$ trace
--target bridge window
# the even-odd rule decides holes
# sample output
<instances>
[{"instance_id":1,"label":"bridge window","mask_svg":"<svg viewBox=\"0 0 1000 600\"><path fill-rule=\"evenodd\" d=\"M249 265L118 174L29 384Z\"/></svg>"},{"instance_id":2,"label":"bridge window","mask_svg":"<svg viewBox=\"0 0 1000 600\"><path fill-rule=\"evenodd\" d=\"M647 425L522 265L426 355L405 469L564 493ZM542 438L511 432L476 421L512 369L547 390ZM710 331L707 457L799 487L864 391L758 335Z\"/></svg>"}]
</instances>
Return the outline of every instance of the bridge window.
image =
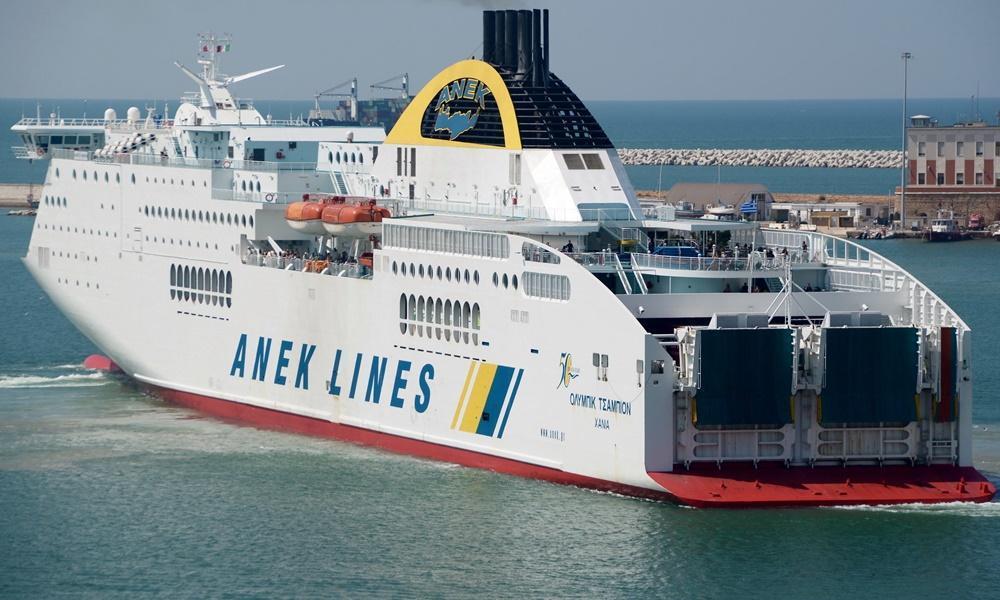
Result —
<instances>
[{"instance_id":1,"label":"bridge window","mask_svg":"<svg viewBox=\"0 0 1000 600\"><path fill-rule=\"evenodd\" d=\"M585 165L588 170L603 170L604 166L599 154L595 153L585 153L581 155Z\"/></svg>"},{"instance_id":2,"label":"bridge window","mask_svg":"<svg viewBox=\"0 0 1000 600\"><path fill-rule=\"evenodd\" d=\"M568 170L583 170L586 168L579 154L572 153L562 154L564 162Z\"/></svg>"}]
</instances>

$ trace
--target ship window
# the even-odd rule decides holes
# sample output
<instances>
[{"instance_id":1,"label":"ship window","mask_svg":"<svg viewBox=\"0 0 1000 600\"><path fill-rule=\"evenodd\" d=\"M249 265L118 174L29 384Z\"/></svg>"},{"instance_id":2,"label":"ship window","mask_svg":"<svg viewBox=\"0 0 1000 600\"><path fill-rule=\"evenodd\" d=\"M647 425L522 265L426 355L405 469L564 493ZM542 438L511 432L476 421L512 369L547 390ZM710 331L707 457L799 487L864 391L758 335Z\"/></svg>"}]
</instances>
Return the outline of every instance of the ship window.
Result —
<instances>
[{"instance_id":1,"label":"ship window","mask_svg":"<svg viewBox=\"0 0 1000 600\"><path fill-rule=\"evenodd\" d=\"M392 271L394 275L398 274L398 265L395 260L392 263Z\"/></svg>"},{"instance_id":2,"label":"ship window","mask_svg":"<svg viewBox=\"0 0 1000 600\"><path fill-rule=\"evenodd\" d=\"M436 269L436 275L437 279L441 280L443 278L442 275L442 270L439 265Z\"/></svg>"},{"instance_id":3,"label":"ship window","mask_svg":"<svg viewBox=\"0 0 1000 600\"><path fill-rule=\"evenodd\" d=\"M509 282L507 274L503 274L502 279L502 284L504 288L508 288Z\"/></svg>"},{"instance_id":4,"label":"ship window","mask_svg":"<svg viewBox=\"0 0 1000 600\"><path fill-rule=\"evenodd\" d=\"M480 278L478 270L477 270L473 272L473 279L474 283L478 285L480 282Z\"/></svg>"},{"instance_id":5,"label":"ship window","mask_svg":"<svg viewBox=\"0 0 1000 600\"><path fill-rule=\"evenodd\" d=\"M462 308L460 303L456 301L453 305L453 327L455 328L453 332L455 341L458 342L460 341L460 330L457 328L461 326L462 320L461 313L462 315Z\"/></svg>"},{"instance_id":6,"label":"ship window","mask_svg":"<svg viewBox=\"0 0 1000 600\"><path fill-rule=\"evenodd\" d=\"M88 178L87 173L84 169L82 172L82 179L86 182Z\"/></svg>"},{"instance_id":7,"label":"ship window","mask_svg":"<svg viewBox=\"0 0 1000 600\"><path fill-rule=\"evenodd\" d=\"M563 154L563 158L566 165L569 170L584 170L585 168L583 161L579 154Z\"/></svg>"},{"instance_id":8,"label":"ship window","mask_svg":"<svg viewBox=\"0 0 1000 600\"><path fill-rule=\"evenodd\" d=\"M585 165L588 170L603 170L604 166L599 154L593 153L586 153L581 155Z\"/></svg>"},{"instance_id":9,"label":"ship window","mask_svg":"<svg viewBox=\"0 0 1000 600\"><path fill-rule=\"evenodd\" d=\"M116 178L115 176L116 183L120 183L120 173L116 173Z\"/></svg>"},{"instance_id":10,"label":"ship window","mask_svg":"<svg viewBox=\"0 0 1000 600\"><path fill-rule=\"evenodd\" d=\"M416 299L414 295L409 295L409 313L411 321L416 313ZM415 333L415 325L411 322L409 325L409 332L411 336Z\"/></svg>"},{"instance_id":11,"label":"ship window","mask_svg":"<svg viewBox=\"0 0 1000 600\"><path fill-rule=\"evenodd\" d=\"M64 140L63 143L67 145L73 145L77 144L77 136L64 136Z\"/></svg>"},{"instance_id":12,"label":"ship window","mask_svg":"<svg viewBox=\"0 0 1000 600\"><path fill-rule=\"evenodd\" d=\"M132 184L135 184L136 182L136 178L134 173L132 174L130 179Z\"/></svg>"},{"instance_id":13,"label":"ship window","mask_svg":"<svg viewBox=\"0 0 1000 600\"><path fill-rule=\"evenodd\" d=\"M339 164L341 161L341 155L339 151L336 154L336 162Z\"/></svg>"},{"instance_id":14,"label":"ship window","mask_svg":"<svg viewBox=\"0 0 1000 600\"><path fill-rule=\"evenodd\" d=\"M245 215L241 215L241 225L245 227L247 224Z\"/></svg>"},{"instance_id":15,"label":"ship window","mask_svg":"<svg viewBox=\"0 0 1000 600\"><path fill-rule=\"evenodd\" d=\"M363 164L363 153L359 153L358 156L358 162Z\"/></svg>"},{"instance_id":16,"label":"ship window","mask_svg":"<svg viewBox=\"0 0 1000 600\"><path fill-rule=\"evenodd\" d=\"M494 286L497 287L499 283L498 274L494 272L492 277L492 281Z\"/></svg>"},{"instance_id":17,"label":"ship window","mask_svg":"<svg viewBox=\"0 0 1000 600\"><path fill-rule=\"evenodd\" d=\"M225 290L226 294L232 294L232 273L227 271L226 276L226 288Z\"/></svg>"},{"instance_id":18,"label":"ship window","mask_svg":"<svg viewBox=\"0 0 1000 600\"><path fill-rule=\"evenodd\" d=\"M414 265L414 264L411 263L409 266L409 270L410 276L415 276L416 272Z\"/></svg>"},{"instance_id":19,"label":"ship window","mask_svg":"<svg viewBox=\"0 0 1000 600\"><path fill-rule=\"evenodd\" d=\"M465 302L463 306L462 315L462 327L466 330L463 333L463 339L464 343L469 344L469 331L471 320L471 308L469 303Z\"/></svg>"},{"instance_id":20,"label":"ship window","mask_svg":"<svg viewBox=\"0 0 1000 600\"><path fill-rule=\"evenodd\" d=\"M52 135L51 138L51 143L54 144L62 144L63 142L63 136L59 135Z\"/></svg>"},{"instance_id":21,"label":"ship window","mask_svg":"<svg viewBox=\"0 0 1000 600\"><path fill-rule=\"evenodd\" d=\"M465 283L469 283L470 281L470 272L467 268L464 272L464 279Z\"/></svg>"},{"instance_id":22,"label":"ship window","mask_svg":"<svg viewBox=\"0 0 1000 600\"><path fill-rule=\"evenodd\" d=\"M58 168L56 168L55 172L56 178L58 178L60 174L60 172Z\"/></svg>"},{"instance_id":23,"label":"ship window","mask_svg":"<svg viewBox=\"0 0 1000 600\"><path fill-rule=\"evenodd\" d=\"M418 272L420 276L420 277L424 277L424 266L421 264L419 267Z\"/></svg>"},{"instance_id":24,"label":"ship window","mask_svg":"<svg viewBox=\"0 0 1000 600\"><path fill-rule=\"evenodd\" d=\"M80 135L82 136L78 136L77 144L81 145L89 145L91 142L91 137L88 135Z\"/></svg>"},{"instance_id":25,"label":"ship window","mask_svg":"<svg viewBox=\"0 0 1000 600\"><path fill-rule=\"evenodd\" d=\"M249 224L252 228L254 224L254 219L252 215L249 218Z\"/></svg>"},{"instance_id":26,"label":"ship window","mask_svg":"<svg viewBox=\"0 0 1000 600\"><path fill-rule=\"evenodd\" d=\"M333 162L333 154L332 152L328 152L328 162L332 164Z\"/></svg>"},{"instance_id":27,"label":"ship window","mask_svg":"<svg viewBox=\"0 0 1000 600\"><path fill-rule=\"evenodd\" d=\"M511 283L514 290L518 290L518 279L516 275L512 275L512 281Z\"/></svg>"},{"instance_id":28,"label":"ship window","mask_svg":"<svg viewBox=\"0 0 1000 600\"><path fill-rule=\"evenodd\" d=\"M109 181L109 175L106 171L104 174L104 180L107 184Z\"/></svg>"},{"instance_id":29,"label":"ship window","mask_svg":"<svg viewBox=\"0 0 1000 600\"><path fill-rule=\"evenodd\" d=\"M172 264L170 268L170 285L172 286L176 285L176 265Z\"/></svg>"}]
</instances>

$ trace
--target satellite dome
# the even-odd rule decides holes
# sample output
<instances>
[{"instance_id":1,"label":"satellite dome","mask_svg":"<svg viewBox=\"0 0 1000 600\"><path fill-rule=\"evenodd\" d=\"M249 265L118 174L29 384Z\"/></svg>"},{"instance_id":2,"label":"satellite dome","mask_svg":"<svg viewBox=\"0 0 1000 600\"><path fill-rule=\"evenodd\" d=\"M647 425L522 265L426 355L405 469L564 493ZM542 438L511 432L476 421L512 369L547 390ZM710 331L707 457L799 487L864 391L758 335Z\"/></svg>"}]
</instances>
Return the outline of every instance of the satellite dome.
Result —
<instances>
[{"instance_id":1,"label":"satellite dome","mask_svg":"<svg viewBox=\"0 0 1000 600\"><path fill-rule=\"evenodd\" d=\"M105 110L104 115L104 121L113 121L117 119L117 114L114 109L109 107Z\"/></svg>"},{"instance_id":2,"label":"satellite dome","mask_svg":"<svg viewBox=\"0 0 1000 600\"><path fill-rule=\"evenodd\" d=\"M137 122L140 117L140 111L137 107L133 106L128 108L127 113L127 118L128 122L132 123Z\"/></svg>"}]
</instances>

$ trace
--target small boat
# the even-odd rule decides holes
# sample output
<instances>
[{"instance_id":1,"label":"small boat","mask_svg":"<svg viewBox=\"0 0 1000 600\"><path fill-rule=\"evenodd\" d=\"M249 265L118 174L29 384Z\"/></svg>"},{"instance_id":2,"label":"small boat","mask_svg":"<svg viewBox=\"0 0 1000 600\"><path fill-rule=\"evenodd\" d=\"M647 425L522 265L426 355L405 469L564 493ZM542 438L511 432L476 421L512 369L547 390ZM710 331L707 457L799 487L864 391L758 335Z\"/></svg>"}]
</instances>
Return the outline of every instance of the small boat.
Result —
<instances>
[{"instance_id":1,"label":"small boat","mask_svg":"<svg viewBox=\"0 0 1000 600\"><path fill-rule=\"evenodd\" d=\"M737 220L737 211L735 207L729 206L710 206L706 208L706 213L700 218L708 220L731 221Z\"/></svg>"},{"instance_id":2,"label":"small boat","mask_svg":"<svg viewBox=\"0 0 1000 600\"><path fill-rule=\"evenodd\" d=\"M326 205L322 212L322 227L329 234L342 237L354 237L363 238L378 233L381 228L381 221L391 216L391 212L386 208L378 206L375 201L366 199L352 205L342 201Z\"/></svg>"},{"instance_id":3,"label":"small boat","mask_svg":"<svg viewBox=\"0 0 1000 600\"><path fill-rule=\"evenodd\" d=\"M309 200L306 195L303 200L289 204L286 208L285 213L286 223L293 229L305 233L320 235L325 233L322 220L322 215L323 211L328 205L326 202Z\"/></svg>"},{"instance_id":4,"label":"small boat","mask_svg":"<svg viewBox=\"0 0 1000 600\"><path fill-rule=\"evenodd\" d=\"M931 225L925 232L925 239L930 242L951 241L956 241L965 239L965 233L960 229L958 221L955 217L953 211L939 210L936 218L931 221Z\"/></svg>"}]
</instances>

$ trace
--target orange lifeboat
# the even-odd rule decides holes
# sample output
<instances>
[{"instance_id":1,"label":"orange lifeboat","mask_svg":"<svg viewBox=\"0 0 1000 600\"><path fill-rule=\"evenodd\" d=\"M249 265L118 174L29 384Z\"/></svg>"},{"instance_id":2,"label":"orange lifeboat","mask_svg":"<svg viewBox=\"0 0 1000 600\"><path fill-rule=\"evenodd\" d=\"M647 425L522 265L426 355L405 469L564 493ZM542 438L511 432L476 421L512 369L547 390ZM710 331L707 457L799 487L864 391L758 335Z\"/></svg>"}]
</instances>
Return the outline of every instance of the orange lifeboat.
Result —
<instances>
[{"instance_id":1,"label":"orange lifeboat","mask_svg":"<svg viewBox=\"0 0 1000 600\"><path fill-rule=\"evenodd\" d=\"M364 201L357 204L335 204L326 206L322 213L322 223L326 232L334 236L363 238L377 233L380 228L382 219L391 216L391 212L386 208L377 206L373 201Z\"/></svg>"},{"instance_id":2,"label":"orange lifeboat","mask_svg":"<svg viewBox=\"0 0 1000 600\"><path fill-rule=\"evenodd\" d=\"M324 233L322 218L323 211L327 204L317 201L304 200L289 204L285 210L285 215L286 223L293 229L305 233L320 235Z\"/></svg>"}]
</instances>

